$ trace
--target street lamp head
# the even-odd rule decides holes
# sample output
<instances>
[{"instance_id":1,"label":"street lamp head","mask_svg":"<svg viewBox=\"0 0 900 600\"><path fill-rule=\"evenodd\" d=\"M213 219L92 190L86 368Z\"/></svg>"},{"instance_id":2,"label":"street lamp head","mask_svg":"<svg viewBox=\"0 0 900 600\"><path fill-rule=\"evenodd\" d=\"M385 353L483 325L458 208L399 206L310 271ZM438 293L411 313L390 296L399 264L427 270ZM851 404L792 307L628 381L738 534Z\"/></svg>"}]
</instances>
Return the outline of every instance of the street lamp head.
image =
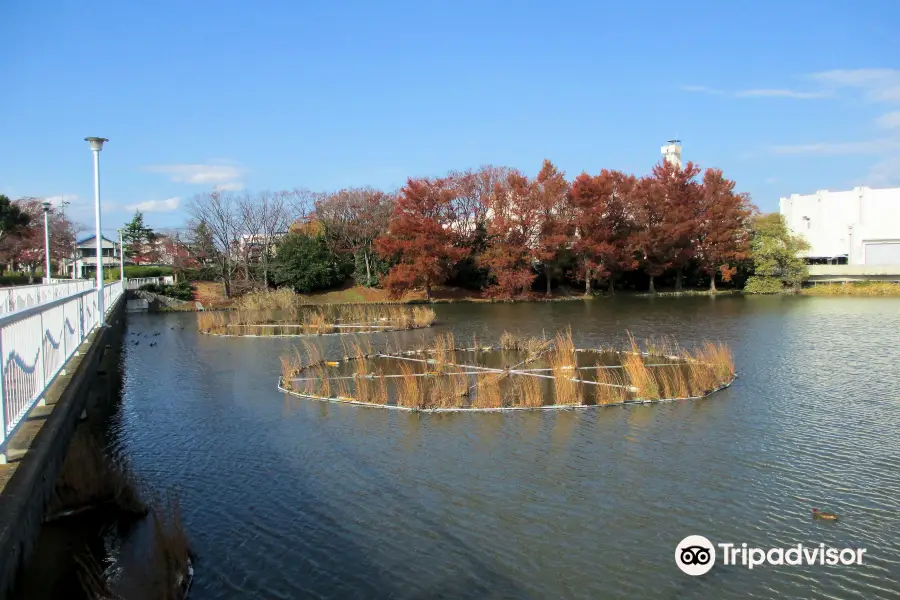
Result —
<instances>
[{"instance_id":1,"label":"street lamp head","mask_svg":"<svg viewBox=\"0 0 900 600\"><path fill-rule=\"evenodd\" d=\"M46 213L48 213L51 207L51 203L50 202L45 200L42 204L43 210Z\"/></svg>"},{"instance_id":2,"label":"street lamp head","mask_svg":"<svg viewBox=\"0 0 900 600\"><path fill-rule=\"evenodd\" d=\"M90 143L91 150L98 151L102 150L103 143L109 141L109 140L105 138L95 137L87 137L84 139Z\"/></svg>"}]
</instances>

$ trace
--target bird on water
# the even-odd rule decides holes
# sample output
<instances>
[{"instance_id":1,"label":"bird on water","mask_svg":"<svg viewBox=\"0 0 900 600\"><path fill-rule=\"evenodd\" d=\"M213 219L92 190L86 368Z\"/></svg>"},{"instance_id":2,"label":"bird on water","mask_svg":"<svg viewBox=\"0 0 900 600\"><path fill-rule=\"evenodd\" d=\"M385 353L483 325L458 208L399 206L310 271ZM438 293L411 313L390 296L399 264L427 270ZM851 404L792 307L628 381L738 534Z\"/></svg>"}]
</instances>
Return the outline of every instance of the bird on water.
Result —
<instances>
[{"instance_id":1,"label":"bird on water","mask_svg":"<svg viewBox=\"0 0 900 600\"><path fill-rule=\"evenodd\" d=\"M830 520L838 520L838 515L834 513L821 511L817 508L812 508L813 519Z\"/></svg>"}]
</instances>

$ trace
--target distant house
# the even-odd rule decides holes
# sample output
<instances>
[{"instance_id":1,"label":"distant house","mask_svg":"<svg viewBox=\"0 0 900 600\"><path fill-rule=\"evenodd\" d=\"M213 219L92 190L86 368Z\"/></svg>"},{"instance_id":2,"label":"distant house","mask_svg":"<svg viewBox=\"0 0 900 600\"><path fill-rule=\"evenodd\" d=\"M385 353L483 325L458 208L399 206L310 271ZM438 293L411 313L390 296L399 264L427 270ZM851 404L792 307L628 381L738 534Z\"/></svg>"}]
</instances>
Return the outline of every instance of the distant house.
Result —
<instances>
[{"instance_id":1,"label":"distant house","mask_svg":"<svg viewBox=\"0 0 900 600\"><path fill-rule=\"evenodd\" d=\"M268 246L270 254L274 254L278 243L288 232L275 232L269 236L262 234L244 234L239 237L237 244L237 250L240 256L246 256L249 262L259 262L264 249Z\"/></svg>"},{"instance_id":2,"label":"distant house","mask_svg":"<svg viewBox=\"0 0 900 600\"><path fill-rule=\"evenodd\" d=\"M65 260L66 271L69 276L73 277L73 269L75 278L88 278L95 276L97 268L96 246L96 236L92 235L76 242L74 257ZM120 261L121 248L118 243L110 240L103 236L101 240L102 263L104 268L118 268ZM125 265L132 264L130 259L125 258Z\"/></svg>"},{"instance_id":3,"label":"distant house","mask_svg":"<svg viewBox=\"0 0 900 600\"><path fill-rule=\"evenodd\" d=\"M186 245L175 238L165 234L157 234L152 242L146 243L136 248L129 249L126 245L126 255L132 254L131 260L137 265L147 265L157 266L161 265L170 266L184 265L191 257L189 249Z\"/></svg>"}]
</instances>

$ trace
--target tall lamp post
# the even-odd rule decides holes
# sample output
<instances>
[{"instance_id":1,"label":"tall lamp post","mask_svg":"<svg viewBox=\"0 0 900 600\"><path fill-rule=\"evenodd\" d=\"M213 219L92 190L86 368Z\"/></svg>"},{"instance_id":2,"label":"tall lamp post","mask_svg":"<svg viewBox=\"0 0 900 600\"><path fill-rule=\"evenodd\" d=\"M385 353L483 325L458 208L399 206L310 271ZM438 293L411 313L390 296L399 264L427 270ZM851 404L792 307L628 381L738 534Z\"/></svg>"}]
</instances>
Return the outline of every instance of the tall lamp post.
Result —
<instances>
[{"instance_id":1,"label":"tall lamp post","mask_svg":"<svg viewBox=\"0 0 900 600\"><path fill-rule=\"evenodd\" d=\"M85 141L89 142L94 158L94 171L95 193L94 203L95 213L95 234L96 256L97 263L96 268L97 301L98 311L98 323L101 327L105 325L105 319L103 279L102 244L100 198L99 159L99 154L102 149L103 145L109 139L97 137L86 137Z\"/></svg>"},{"instance_id":2,"label":"tall lamp post","mask_svg":"<svg viewBox=\"0 0 900 600\"><path fill-rule=\"evenodd\" d=\"M119 240L120 276L120 281L122 284L122 288L124 294L124 286L125 282L124 273L124 249L123 244L122 229L117 229Z\"/></svg>"},{"instance_id":3,"label":"tall lamp post","mask_svg":"<svg viewBox=\"0 0 900 600\"><path fill-rule=\"evenodd\" d=\"M42 205L44 215L45 259L45 275L46 283L51 283L50 256L49 233L49 226L48 222L49 216L49 211L51 206L50 202L45 200Z\"/></svg>"}]
</instances>

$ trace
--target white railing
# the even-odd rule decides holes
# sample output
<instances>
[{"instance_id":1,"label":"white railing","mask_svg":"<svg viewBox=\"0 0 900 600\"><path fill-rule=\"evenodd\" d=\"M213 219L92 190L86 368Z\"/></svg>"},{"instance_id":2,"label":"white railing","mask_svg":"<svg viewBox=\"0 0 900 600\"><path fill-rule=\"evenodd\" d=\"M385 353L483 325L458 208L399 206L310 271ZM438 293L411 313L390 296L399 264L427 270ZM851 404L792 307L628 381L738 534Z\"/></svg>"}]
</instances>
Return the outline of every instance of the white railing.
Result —
<instances>
[{"instance_id":1,"label":"white railing","mask_svg":"<svg viewBox=\"0 0 900 600\"><path fill-rule=\"evenodd\" d=\"M31 307L68 296L92 288L94 284L93 280L81 279L83 280L69 280L64 282L56 283L0 288L0 314L9 313Z\"/></svg>"},{"instance_id":2,"label":"white railing","mask_svg":"<svg viewBox=\"0 0 900 600\"><path fill-rule=\"evenodd\" d=\"M25 416L41 399L52 381L99 322L95 287L71 295L0 316L0 463L5 461L5 444ZM104 304L107 314L122 294L122 283L118 281L104 286Z\"/></svg>"},{"instance_id":3,"label":"white railing","mask_svg":"<svg viewBox=\"0 0 900 600\"><path fill-rule=\"evenodd\" d=\"M143 286L148 284L159 285L163 284L170 285L174 283L174 276L161 276L159 277L137 278L130 278L126 279L126 289L131 290L136 290Z\"/></svg>"}]
</instances>

